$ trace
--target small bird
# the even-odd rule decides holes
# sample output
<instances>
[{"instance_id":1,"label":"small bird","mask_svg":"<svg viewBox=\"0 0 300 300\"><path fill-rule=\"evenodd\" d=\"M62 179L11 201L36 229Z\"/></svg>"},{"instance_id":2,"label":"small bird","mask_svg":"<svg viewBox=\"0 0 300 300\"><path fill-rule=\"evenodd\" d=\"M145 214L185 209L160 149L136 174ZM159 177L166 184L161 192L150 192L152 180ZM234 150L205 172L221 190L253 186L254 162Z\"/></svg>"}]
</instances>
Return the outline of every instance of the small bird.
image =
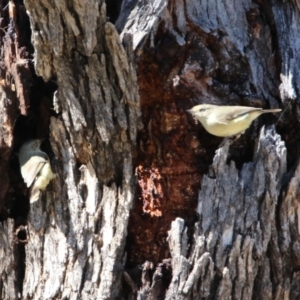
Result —
<instances>
[{"instance_id":1,"label":"small bird","mask_svg":"<svg viewBox=\"0 0 300 300\"><path fill-rule=\"evenodd\" d=\"M52 171L48 155L44 152L40 150L40 146L43 140L37 139L32 139L25 142L21 147L18 154L21 171L22 176L27 187L32 186L30 200L31 203L37 201L40 195L40 190L44 190L52 179L55 177Z\"/></svg>"},{"instance_id":2,"label":"small bird","mask_svg":"<svg viewBox=\"0 0 300 300\"><path fill-rule=\"evenodd\" d=\"M264 110L261 108L250 107L240 106L220 106L208 104L200 104L187 111L193 115L197 119L210 134L220 137L226 137L237 136L238 139L251 124L253 120L254 120L262 114L267 113L276 113L281 111L281 109L268 109Z\"/></svg>"}]
</instances>

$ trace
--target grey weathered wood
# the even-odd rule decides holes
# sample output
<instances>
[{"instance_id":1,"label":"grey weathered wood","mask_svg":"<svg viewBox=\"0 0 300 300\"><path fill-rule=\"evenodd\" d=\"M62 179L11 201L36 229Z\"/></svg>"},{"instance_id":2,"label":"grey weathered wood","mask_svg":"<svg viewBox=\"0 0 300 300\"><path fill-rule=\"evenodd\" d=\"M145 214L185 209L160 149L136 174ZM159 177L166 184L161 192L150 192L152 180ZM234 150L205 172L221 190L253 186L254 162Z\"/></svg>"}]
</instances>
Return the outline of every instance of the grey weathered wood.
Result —
<instances>
[{"instance_id":1,"label":"grey weathered wood","mask_svg":"<svg viewBox=\"0 0 300 300\"><path fill-rule=\"evenodd\" d=\"M14 236L14 222L11 220L8 221L0 224L0 238L1 242L0 253L0 262L1 260L0 268L0 275L1 273L0 282L0 294L2 299L18 299L21 293L20 287L21 287L17 272L18 271L16 267L18 265L17 261L17 257L15 253L16 246L13 238Z\"/></svg>"},{"instance_id":2,"label":"grey weathered wood","mask_svg":"<svg viewBox=\"0 0 300 300\"><path fill-rule=\"evenodd\" d=\"M277 234L275 212L283 176L286 170L286 148L279 135L271 128L267 129L263 128L253 162L244 164L242 170L238 170L233 161L229 165L226 163L229 146L229 142L217 151L212 166L215 178L204 177L201 190L199 194L197 211L199 215L199 221L195 227L193 245L193 251L187 256L186 234L183 220L177 218L173 223L169 235L169 243L172 257L173 273L172 281L165 299L206 299L210 298L221 299L252 299L256 278L269 269L270 260L266 259L267 252L274 238ZM256 297L260 299L266 299L265 287L262 283L256 291ZM266 273L268 281L270 274Z\"/></svg>"},{"instance_id":3,"label":"grey weathered wood","mask_svg":"<svg viewBox=\"0 0 300 300\"><path fill-rule=\"evenodd\" d=\"M195 226L194 239L187 254L185 229L182 224L183 220L176 219L169 234L169 245L172 258L172 279L165 299L250 299L254 297L258 299L287 299L300 296L296 288L298 277L293 268L298 266L299 248L299 226L297 222L298 210L296 188L298 184L297 168L289 186L286 193L282 183L286 180L286 149L280 137L272 130L264 130L259 138L258 147L252 162L243 164L241 170L237 169L233 161L226 163L228 149L224 148L217 153L212 168L202 181L197 210L199 214L199 221ZM153 42L157 27L162 26L167 34L173 35L178 44L184 47L186 42L193 42L187 36L187 30L197 41L201 59L193 59L193 48L188 59L181 65L175 65L168 78L177 73L176 81L180 88L193 89L197 103L208 102L219 104L237 104L241 96L247 98L253 91L268 102L271 107L276 107L280 101L286 105L287 100L296 98L296 92L299 82L297 56L299 41L299 11L296 2L257 3L246 1L185 1L185 13L179 8L183 6L181 1L172 1L166 6L164 1L150 3L157 16L149 19L155 23L150 28L144 25L142 20L151 14L146 5L132 1L124 1L120 17L117 23L121 36L126 33L132 33L135 47L143 49L146 37L150 41L149 45L158 50ZM153 290L149 289L145 299L152 299ZM289 108L283 118L300 118L291 116ZM192 79L201 73L198 86ZM206 279L202 273L202 265L207 267ZM189 23L189 29L185 25L187 19ZM262 99L260 105L266 105ZM139 49L139 56L144 53ZM248 105L253 105L250 98ZM281 200L281 189L284 195ZM157 7L165 7L161 11ZM165 59L173 59L166 55Z\"/></svg>"},{"instance_id":4,"label":"grey weathered wood","mask_svg":"<svg viewBox=\"0 0 300 300\"><path fill-rule=\"evenodd\" d=\"M160 51L159 43L166 37L174 40L178 48L160 52L160 62L168 61L170 70L161 77L166 79L163 88L165 94L157 95L161 116L166 117L164 99L172 100L180 123L174 118L172 124L177 131L184 130L189 137L191 128L188 119L182 117L184 106L206 101L218 104L257 104L251 97L252 93L259 95L259 105L275 107L297 99L299 88L299 6L297 1L195 1L123 1L119 18L116 23L119 34L107 19L104 1L40 1L26 0L25 5L31 20L32 40L35 51L35 71L46 80L55 80L59 86L54 98L54 113L50 126L50 141L56 159L55 170L57 175L39 202L31 206L28 222L28 242L26 246L25 275L22 283L15 284L17 264L12 241L13 225L10 220L4 222L1 228L1 249L1 297L15 299L22 290L23 299L122 299L125 289L121 284L122 274L126 261L124 250L129 215L132 205L134 192L133 151L138 150L135 143L140 120L138 85L133 57L137 55L141 58L150 49ZM123 276L130 288L129 299L253 299L299 299L300 232L298 196L299 176L297 129L299 115L296 103L294 109L288 109L282 119L286 122L281 126L282 138L269 128L262 130L253 159L237 168L233 161L227 162L228 145L217 152L209 172L203 172L197 207L198 221L195 225L192 240L188 235L184 220L177 218L172 224L168 239L171 256L172 276L168 288L161 285L165 275L160 271L171 262L164 260L158 265L145 261L141 274L141 281L125 272ZM1 171L8 167L8 158L12 150L12 126L5 135L3 124L14 123L6 104L1 101ZM199 146L185 151L208 151L209 144L201 134L186 140L199 140ZM25 90L21 84L16 93L21 100L21 109L25 110L28 100L19 90ZM161 141L155 140L159 158L163 157ZM8 180L0 194L3 201L8 190ZM151 79L141 72L139 83ZM145 124L151 140L153 125ZM181 90L191 92L187 100ZM252 132L259 132L256 122ZM287 153L282 139L288 142ZM150 92L157 92L155 84ZM153 55L153 65L158 64ZM159 30L159 42L155 38ZM187 164L187 170L195 170ZM168 173L163 179L168 181ZM153 124L158 121L150 118Z\"/></svg>"},{"instance_id":5,"label":"grey weathered wood","mask_svg":"<svg viewBox=\"0 0 300 300\"><path fill-rule=\"evenodd\" d=\"M106 22L105 4L101 1L73 1L70 7L66 1L41 1L37 7L35 1L27 0L25 4L30 16L35 57L36 72L46 80L57 77L58 90L55 96L55 108L58 116L51 119L50 132L51 143L56 160L56 178L42 200L31 206L29 218L29 230L30 236L26 249L26 270L23 288L23 299L79 299L119 299L122 274L124 249L129 213L133 201L135 176L132 172L132 151L135 144L140 112L135 71L130 57L126 52L113 25Z\"/></svg>"}]
</instances>

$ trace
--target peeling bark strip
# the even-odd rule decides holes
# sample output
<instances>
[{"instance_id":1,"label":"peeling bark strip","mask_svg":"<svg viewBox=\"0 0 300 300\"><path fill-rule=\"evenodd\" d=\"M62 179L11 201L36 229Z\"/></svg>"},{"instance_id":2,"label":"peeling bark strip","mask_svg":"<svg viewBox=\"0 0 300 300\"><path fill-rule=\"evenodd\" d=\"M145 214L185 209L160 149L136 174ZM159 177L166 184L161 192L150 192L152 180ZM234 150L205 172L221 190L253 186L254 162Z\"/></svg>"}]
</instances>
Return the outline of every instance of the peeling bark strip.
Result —
<instances>
[{"instance_id":1,"label":"peeling bark strip","mask_svg":"<svg viewBox=\"0 0 300 300\"><path fill-rule=\"evenodd\" d=\"M7 202L9 207L15 197L14 193L10 187L12 186L10 172L9 160L12 154L15 141L14 138L14 127L19 114L27 115L29 103L29 91L32 84L32 74L30 68L30 56L29 49L25 50L28 44L26 32L21 29L26 26L28 21L25 11L21 9L22 5L16 4L12 1L1 1L0 6L1 19L0 20L0 87L0 181L1 185L0 194L0 212L2 219L7 213Z\"/></svg>"},{"instance_id":2,"label":"peeling bark strip","mask_svg":"<svg viewBox=\"0 0 300 300\"><path fill-rule=\"evenodd\" d=\"M188 249L186 229L183 220L177 218L173 223L168 237L172 258L173 276L165 299L275 299L273 292L281 288L283 293L286 283L282 276L277 283L270 281L269 271L276 271L270 261L279 259L277 252L272 250L274 246L273 240L277 238L278 232L282 229L276 224L275 212L278 202L282 179L286 169L286 148L279 135L272 129L263 128L253 162L245 164L240 172L235 166L234 162L226 165L229 144L218 150L212 166L215 175L214 179L204 175L198 203L199 222L196 223L193 242ZM270 287L269 293L272 297L266 297L266 284ZM270 259L265 259L268 250ZM265 270L269 270L267 275Z\"/></svg>"},{"instance_id":3,"label":"peeling bark strip","mask_svg":"<svg viewBox=\"0 0 300 300\"><path fill-rule=\"evenodd\" d=\"M58 117L51 118L50 139L57 162L57 178L43 200L31 206L29 221L29 241L26 247L26 269L22 297L36 299L120 299L120 282L122 275L124 249L129 213L133 200L135 177L133 171L132 154L135 144L140 112L135 71L130 56L126 52L113 25L107 22L104 1L40 1L26 0L25 4L30 16L35 57L36 72L46 80L57 78L58 90L55 96L55 107Z\"/></svg>"}]
</instances>

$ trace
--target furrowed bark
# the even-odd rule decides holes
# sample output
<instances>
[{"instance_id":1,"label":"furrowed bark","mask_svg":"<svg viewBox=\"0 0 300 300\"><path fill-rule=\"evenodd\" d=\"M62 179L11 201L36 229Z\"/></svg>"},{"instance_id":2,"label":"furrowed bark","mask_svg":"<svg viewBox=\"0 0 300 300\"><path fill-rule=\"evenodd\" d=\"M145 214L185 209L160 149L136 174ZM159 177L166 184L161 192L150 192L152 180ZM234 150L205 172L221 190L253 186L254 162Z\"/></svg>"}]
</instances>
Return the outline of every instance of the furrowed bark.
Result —
<instances>
[{"instance_id":1,"label":"furrowed bark","mask_svg":"<svg viewBox=\"0 0 300 300\"><path fill-rule=\"evenodd\" d=\"M1 234L3 242L0 287L1 297L34 299L299 299L299 256L299 146L298 80L299 8L296 1L198 1L168 0L110 2L107 13L104 1L45 1L25 0L25 7L30 18L34 59L23 49L31 49L30 43L21 44L23 28L24 7L12 0L5 16L6 3L0 3L5 22L0 21L3 50L1 74L0 132ZM282 116L261 116L238 141L218 149L221 139L210 135L185 112L193 106L202 103L241 105L285 109ZM29 192L22 183L16 153L21 143L31 137L45 138L56 176L39 201L29 207L27 199ZM107 20L116 20L115 26Z\"/></svg>"},{"instance_id":2,"label":"furrowed bark","mask_svg":"<svg viewBox=\"0 0 300 300\"><path fill-rule=\"evenodd\" d=\"M128 218L133 199L135 178L133 173L132 154L135 145L139 114L139 99L135 71L113 25L106 21L105 4L101 1L74 1L72 7L63 1L53 2L41 1L37 7L35 1L26 0L25 4L30 16L34 47L36 52L35 67L38 74L46 80L56 77L58 90L55 95L54 108L57 115L51 118L50 137L52 148L55 155L57 176L52 185L52 191L47 192L44 199L31 206L29 221L30 238L26 247L26 272L24 281L23 294L25 298L44 299L78 299L78 297L93 299L117 299L120 295L120 283L122 276L124 250Z\"/></svg>"}]
</instances>

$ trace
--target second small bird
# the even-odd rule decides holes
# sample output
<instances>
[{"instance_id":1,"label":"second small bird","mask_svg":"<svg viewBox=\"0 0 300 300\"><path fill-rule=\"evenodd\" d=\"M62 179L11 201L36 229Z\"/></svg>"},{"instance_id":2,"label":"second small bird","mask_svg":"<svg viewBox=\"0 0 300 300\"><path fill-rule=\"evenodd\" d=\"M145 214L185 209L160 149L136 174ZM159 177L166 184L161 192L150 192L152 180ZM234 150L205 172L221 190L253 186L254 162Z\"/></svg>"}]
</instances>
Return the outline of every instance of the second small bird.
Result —
<instances>
[{"instance_id":1,"label":"second small bird","mask_svg":"<svg viewBox=\"0 0 300 300\"><path fill-rule=\"evenodd\" d=\"M19 151L19 160L21 169L21 173L25 183L28 187L32 186L31 190L30 203L37 201L39 199L40 191L45 189L51 180L55 177L52 171L48 155L40 149L40 147L42 140L36 139L32 139L34 140L29 140L22 145Z\"/></svg>"},{"instance_id":2,"label":"second small bird","mask_svg":"<svg viewBox=\"0 0 300 300\"><path fill-rule=\"evenodd\" d=\"M241 106L220 106L208 104L200 104L187 111L193 115L203 126L210 134L221 137L239 136L244 133L246 129L250 126L253 121L262 114L267 113L276 113L281 111L281 109L269 109L263 110L262 108L258 108Z\"/></svg>"}]
</instances>

